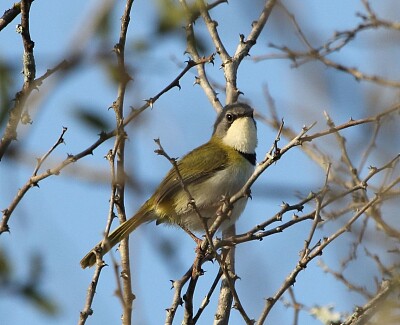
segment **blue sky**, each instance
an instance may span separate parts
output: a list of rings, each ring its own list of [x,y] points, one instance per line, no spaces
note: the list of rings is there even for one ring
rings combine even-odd
[[[107,214],[110,191],[108,162],[103,158],[114,143],[110,139],[87,157],[63,171],[60,176],[47,178],[25,196],[10,220],[11,233],[1,235],[0,244],[13,260],[15,276],[23,278],[28,272],[30,255],[37,253],[44,257],[44,271],[41,288],[61,309],[56,317],[45,316],[21,298],[0,295],[1,324],[72,324],[78,321],[93,270],[82,270],[79,265],[80,258],[101,239]],[[113,112],[107,109],[116,98],[116,87],[109,79],[101,62],[92,59],[99,47],[99,41],[90,41],[85,48],[86,64],[63,79],[49,78],[36,95],[37,102],[30,105],[33,124],[19,127],[19,143],[26,152],[19,162],[1,161],[0,208],[4,209],[33,172],[36,157],[44,154],[57,139],[63,126],[68,127],[64,145],[57,148],[44,168],[50,167],[70,153],[78,153],[97,140],[97,132],[88,128],[75,117],[78,106],[101,114],[106,120],[113,121]],[[364,82],[358,83],[345,74],[325,68],[322,64],[308,64],[294,70],[288,60],[271,60],[255,63],[249,58],[242,63],[237,82],[245,97],[263,114],[269,115],[262,87],[267,84],[280,114],[288,125],[299,131],[303,125],[318,121],[316,130],[325,129],[323,111],[327,111],[338,124],[353,119],[369,116],[367,109],[368,93],[376,90],[375,86]],[[168,161],[154,154],[155,145],[152,139],[159,138],[170,156],[181,156],[191,149],[207,141],[211,134],[215,114],[201,88],[193,85],[195,69],[181,79],[182,90],[173,89],[127,128],[127,168],[139,185],[140,191],[128,187],[126,198],[126,210],[130,216],[148,196],[170,167]],[[137,298],[134,303],[134,324],[159,324],[164,322],[165,312],[173,300],[169,280],[180,278],[192,263],[194,244],[181,230],[150,224],[142,227],[131,236],[132,271],[134,292]],[[264,241],[240,245],[237,250],[237,273],[241,278],[236,285],[244,306],[252,317],[258,317],[266,297],[273,295],[296,264],[299,252],[310,229],[310,223],[302,223]],[[237,226],[239,231],[244,231],[278,212],[282,201],[296,204],[298,195],[318,190],[324,183],[324,173],[297,148],[264,173],[253,188],[253,197]],[[63,59],[77,39],[88,31],[88,20],[98,1],[75,1],[60,2],[42,0],[33,2],[31,13],[31,36],[34,41],[38,76]],[[176,64],[186,61],[184,40],[177,35],[170,37],[156,37],[156,46],[144,54],[128,51],[128,62],[134,69],[134,82],[130,85],[126,98],[127,105],[137,106],[167,85],[182,69]],[[308,1],[287,1],[299,21],[315,44],[321,44],[336,31],[355,27],[358,21],[354,14],[362,9],[360,1]],[[314,262],[299,277],[295,287],[299,300],[310,304],[333,305],[340,311],[347,311],[349,305],[362,304],[363,300],[339,285]],[[382,33],[375,52],[368,49],[374,36],[364,34],[342,52],[333,57],[373,73],[381,73],[390,78],[396,78],[396,70],[374,61],[375,56],[389,62],[399,55],[399,50],[378,45],[392,36]],[[232,0],[212,12],[212,16],[219,21],[220,35],[231,53],[235,49],[240,33],[247,34],[258,11],[238,0]],[[122,308],[114,293],[116,280],[111,266],[103,270],[93,306],[94,313],[86,324],[117,324]],[[283,12],[276,10],[252,52],[253,56],[274,52],[267,46],[270,42],[301,47],[293,28],[280,24]],[[128,42],[153,38],[157,9],[156,1],[134,1]],[[0,33],[0,59],[21,70],[22,44],[14,27],[18,22],[18,18]],[[326,250],[323,260],[335,266],[351,242],[351,236],[346,235]],[[258,122],[259,140],[258,157],[262,158],[270,147],[276,133],[267,126]],[[203,298],[217,270],[216,264],[204,264],[206,275],[201,278],[196,298],[197,303]],[[273,310],[268,323],[292,324],[292,312],[279,303]],[[120,0],[114,10],[111,37],[116,44],[123,4]],[[218,57],[214,66],[208,65],[207,70],[215,81],[224,83]],[[366,265],[367,273],[359,275],[359,281],[372,288],[371,276],[375,271],[373,265]],[[388,1],[376,8],[389,18],[394,1]],[[205,313],[203,323],[211,323],[216,296]],[[380,103],[390,102],[393,94],[391,90],[381,93]],[[168,242],[175,252],[167,257],[159,252]],[[320,324],[315,319],[301,313],[302,324]],[[364,137],[361,129],[345,133],[357,139]],[[232,324],[240,324],[240,314],[232,311]],[[335,230],[333,226],[321,229],[320,237]],[[206,40],[207,35],[200,22],[197,27]],[[255,8],[261,8],[262,1],[250,1]],[[22,76],[13,87],[18,90],[22,82]],[[369,164],[379,164],[379,157],[375,157]],[[325,149],[332,145],[332,139],[327,139]],[[112,48],[99,48],[106,53],[111,53]],[[12,6],[2,3],[2,11]],[[350,145],[358,153],[356,141]],[[95,172],[95,179],[89,176],[89,172]],[[176,319],[181,320],[181,309]]]

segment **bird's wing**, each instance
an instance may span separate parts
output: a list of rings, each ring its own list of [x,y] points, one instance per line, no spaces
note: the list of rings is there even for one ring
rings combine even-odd
[[[228,157],[227,153],[224,151],[213,142],[208,142],[208,143],[197,148],[190,152],[180,160],[178,161],[177,166],[185,185],[195,184],[204,181],[210,177],[213,176],[216,171],[226,168]],[[155,204],[160,204],[163,200],[167,200],[174,196],[182,187],[181,183],[175,168],[172,168],[168,173],[154,194],[153,198]]]

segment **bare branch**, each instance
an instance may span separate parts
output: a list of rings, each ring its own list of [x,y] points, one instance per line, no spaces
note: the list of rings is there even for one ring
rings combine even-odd
[[[195,61],[199,61],[201,58],[199,54],[196,46],[196,42],[194,30],[194,18],[185,0],[180,0],[181,4],[184,9],[186,16],[186,20],[187,22],[185,27],[186,35],[186,40],[187,44],[186,51]],[[210,102],[216,111],[219,112],[221,111],[223,106],[220,102],[217,96],[216,92],[209,81],[206,73],[204,64],[198,64],[197,67],[198,76],[195,80],[195,84],[200,84]]]
[[[33,0],[23,0],[20,2],[21,18],[21,23],[18,27],[18,32],[20,32],[22,37],[24,47],[23,62],[24,83],[21,91],[16,94],[14,105],[9,111],[9,118],[3,135],[0,142],[0,161],[11,142],[17,138],[17,132],[16,130],[21,118],[26,101],[35,86],[33,82],[36,74],[36,68],[34,55],[33,51],[34,43],[31,39],[29,29],[29,18],[30,6]],[[29,114],[27,112],[25,120],[28,124],[30,121]]]

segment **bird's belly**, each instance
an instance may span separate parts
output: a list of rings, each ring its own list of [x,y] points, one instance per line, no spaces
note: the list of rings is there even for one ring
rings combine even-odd
[[[248,162],[244,160],[242,165],[238,167],[231,166],[221,171],[219,171],[213,176],[207,180],[199,184],[192,184],[188,186],[188,190],[194,199],[196,206],[200,212],[201,216],[207,220],[208,227],[210,226],[216,218],[217,210],[221,207],[223,198],[228,198],[237,193],[242,188],[249,178],[255,168]],[[175,210],[178,215],[179,224],[184,226],[193,231],[200,231],[204,230],[204,225],[197,213],[192,208],[188,203],[188,198],[185,192],[180,197],[175,200]],[[225,228],[235,222],[243,212],[247,202],[247,198],[242,198],[235,203],[228,220],[223,221],[221,228]]]

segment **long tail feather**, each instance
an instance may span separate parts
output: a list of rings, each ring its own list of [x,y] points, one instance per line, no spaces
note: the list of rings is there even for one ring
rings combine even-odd
[[[126,237],[138,227],[142,224],[153,220],[152,213],[143,213],[141,208],[138,213],[128,220],[119,226],[107,237],[106,241],[102,241],[91,250],[80,262],[82,268],[91,267],[96,263],[96,255],[95,251],[99,246],[101,249],[101,256],[103,256],[113,247]]]

